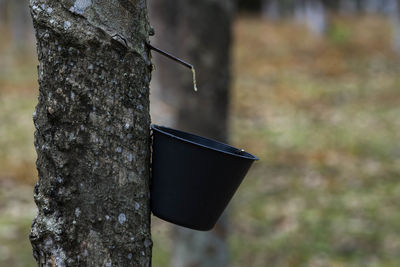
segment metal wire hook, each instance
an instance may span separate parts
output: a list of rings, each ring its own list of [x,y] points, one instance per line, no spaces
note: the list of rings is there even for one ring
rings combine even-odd
[[[149,43],[146,43],[146,44],[148,48],[157,52],[179,63],[190,69],[191,69],[193,77],[193,83],[194,91],[197,91],[196,76],[194,66],[174,56],[167,52],[153,46]]]
[[[150,49],[155,51],[177,62],[191,69],[195,68],[190,64],[172,55],[167,52],[153,46],[149,43],[146,43],[147,45]]]

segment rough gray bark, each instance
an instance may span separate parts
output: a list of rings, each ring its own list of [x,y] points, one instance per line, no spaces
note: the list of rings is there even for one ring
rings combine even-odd
[[[229,85],[230,77],[229,73],[231,33],[231,29],[234,7],[234,0],[206,0],[202,1],[184,0],[172,2],[164,0],[152,0],[151,5],[151,16],[153,25],[155,29],[156,44],[196,66],[198,92],[194,92],[191,72],[167,59],[157,57],[156,64],[161,96],[164,100],[177,109],[176,128],[192,132],[222,141],[227,141]],[[218,223],[212,232],[199,232],[176,226],[173,231],[174,245],[173,258],[170,265],[176,267],[185,266],[215,266],[222,267],[228,265],[229,254],[226,242],[228,223],[225,215]]]
[[[40,266],[149,266],[151,262],[151,250],[149,194],[149,124],[149,84],[151,73],[151,64],[145,44],[148,38],[149,27],[145,0],[105,0],[101,1],[81,0],[31,0],[30,4],[37,40],[39,87],[38,105],[34,114],[35,131],[35,147],[38,155],[37,164],[39,179],[33,195],[39,211],[33,223],[30,235],[34,256]]]

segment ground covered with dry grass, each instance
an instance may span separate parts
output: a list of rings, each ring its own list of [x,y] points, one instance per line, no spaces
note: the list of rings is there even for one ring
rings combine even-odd
[[[400,234],[400,73],[399,56],[392,51],[390,40],[390,28],[384,20],[372,17],[342,18],[334,19],[326,35],[321,37],[311,35],[304,29],[289,22],[274,24],[244,17],[236,24],[235,63],[235,78],[232,111],[232,131],[234,143],[241,147],[246,147],[261,158],[245,181],[233,203],[233,230],[231,240],[233,247],[233,266],[399,266]]]
[[[232,266],[400,266],[400,203],[400,57],[391,49],[389,24],[379,17],[334,18],[325,36],[314,36],[305,29],[291,22],[273,22],[241,16],[235,25],[235,33],[231,119],[231,142],[257,155],[261,160],[256,163],[237,193],[230,208],[232,216],[232,233],[229,240],[232,248]],[[0,43],[0,266],[36,266],[31,256],[28,234],[31,221],[35,213],[31,187],[35,180],[32,113],[37,100],[36,64],[33,42],[30,49],[20,50],[5,42]],[[155,240],[154,266],[165,266],[168,261],[169,250],[168,225],[156,222],[152,232]]]

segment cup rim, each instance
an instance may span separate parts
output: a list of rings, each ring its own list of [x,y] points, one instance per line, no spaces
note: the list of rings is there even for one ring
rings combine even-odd
[[[226,154],[236,157],[242,158],[250,160],[257,161],[259,160],[259,158],[243,150],[241,150],[227,144],[223,143],[219,141],[204,137],[194,134],[178,130],[163,126],[152,124],[151,127],[152,130],[163,134],[178,140],[208,149],[209,149]],[[217,148],[212,146],[208,146],[179,136],[172,133],[168,132],[168,130],[172,130],[172,131],[186,135],[202,140],[210,142],[224,146],[233,150],[235,150],[239,153],[234,153]]]

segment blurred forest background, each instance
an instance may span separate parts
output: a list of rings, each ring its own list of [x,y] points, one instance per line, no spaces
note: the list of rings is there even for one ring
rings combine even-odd
[[[400,266],[400,1],[396,0],[240,0],[234,20],[231,68],[231,84],[229,114],[229,139],[231,144],[242,147],[260,157],[236,194],[230,206],[230,232],[228,239],[231,266]],[[33,196],[33,186],[37,179],[35,165],[36,155],[33,145],[33,127],[32,116],[38,93],[35,44],[27,0],[0,0],[0,266],[35,266],[28,237],[31,222],[36,212]],[[155,219],[152,232],[154,241],[153,266],[167,266],[171,256],[172,243],[168,224]],[[153,122],[158,123],[174,110],[153,94]],[[160,66],[154,74],[164,71]]]

